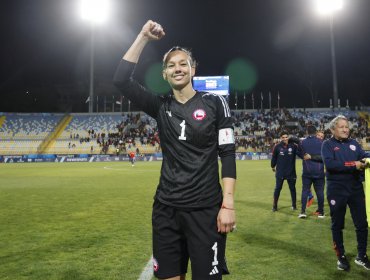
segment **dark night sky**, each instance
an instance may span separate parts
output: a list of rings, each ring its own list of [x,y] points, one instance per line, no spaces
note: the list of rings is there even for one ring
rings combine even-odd
[[[273,106],[277,107],[276,94],[280,93],[280,105],[287,107],[312,107],[311,94],[306,84],[311,84],[311,88],[319,107],[328,107],[332,92],[329,20],[315,14],[311,0],[190,0],[186,1],[166,0],[112,0],[112,10],[109,21],[95,29],[95,79],[97,86],[111,83],[112,76],[124,50],[128,48],[147,19],[152,19],[161,23],[166,32],[166,37],[158,42],[152,42],[144,51],[138,69],[138,78],[144,82],[145,71],[150,65],[160,62],[164,52],[176,44],[190,48],[199,63],[196,75],[226,75],[228,63],[237,58],[245,59],[256,70],[257,82],[249,89],[236,91],[240,96],[247,95],[247,108],[251,108],[251,92],[255,97],[257,108],[260,103],[260,92],[264,93],[264,107],[268,107],[268,92],[272,92]],[[0,3],[1,52],[0,111],[62,111],[67,109],[58,107],[61,88],[79,87],[83,92],[80,98],[72,98],[70,102],[80,102],[82,107],[74,106],[72,110],[85,110],[84,101],[88,95],[90,40],[90,26],[81,20],[77,10],[78,0],[7,0]],[[339,96],[343,107],[348,97],[351,106],[360,105],[370,105],[370,41],[369,37],[370,17],[370,0],[347,0],[344,9],[336,14],[334,25]],[[231,88],[232,100],[236,90]]]

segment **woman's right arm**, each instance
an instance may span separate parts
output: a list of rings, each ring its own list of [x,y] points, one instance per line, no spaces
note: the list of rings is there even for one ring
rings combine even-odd
[[[165,36],[165,33],[161,25],[151,20],[149,20],[143,25],[142,29],[131,46],[125,54],[124,53],[123,59],[130,62],[135,63],[137,63],[142,52],[144,48],[149,41],[158,40],[159,40]]]
[[[125,54],[120,62],[114,75],[113,82],[116,87],[121,91],[123,95],[137,105],[142,110],[154,118],[156,115],[156,107],[153,105],[158,103],[158,97],[154,95],[131,78],[132,77],[135,67],[144,48],[149,41],[161,39],[165,34],[162,27],[159,24],[149,20],[144,26],[131,46]]]
[[[161,25],[149,19],[144,25],[135,40],[127,51],[126,51],[114,76],[114,84],[121,89],[123,84],[131,78],[135,67],[143,50],[148,42],[154,40],[160,40],[165,34]]]

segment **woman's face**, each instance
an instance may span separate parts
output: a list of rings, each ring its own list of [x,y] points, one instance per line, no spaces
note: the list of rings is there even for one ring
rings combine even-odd
[[[189,55],[179,49],[168,54],[167,62],[163,71],[163,77],[170,85],[173,89],[180,90],[189,84],[191,84],[191,80],[195,73],[195,68],[191,66]]]
[[[349,136],[349,125],[347,121],[343,119],[339,119],[334,129],[331,129],[331,131],[334,137],[339,140],[347,139]]]

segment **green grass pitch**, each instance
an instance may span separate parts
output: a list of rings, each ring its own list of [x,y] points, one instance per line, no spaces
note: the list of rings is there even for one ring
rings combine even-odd
[[[151,255],[151,209],[153,197],[159,176],[160,162],[137,162],[134,168],[128,162],[112,163],[64,163],[0,164],[0,280],[31,279],[77,279],[81,280],[94,279],[138,279]],[[269,161],[262,161],[237,161],[238,177],[236,191],[237,231],[228,235],[227,259],[231,275],[224,277],[229,280],[268,279],[369,279],[370,273],[352,263],[356,254],[355,230],[348,211],[344,235],[347,254],[351,260],[352,268],[349,273],[336,271],[336,259],[332,246],[330,230],[330,220],[327,204],[325,200],[326,219],[319,219],[311,215],[305,220],[298,219],[299,211],[292,211],[290,207],[290,195],[286,182],[283,188],[279,205],[279,212],[271,213],[274,175],[269,166]],[[298,175],[297,186],[297,197],[299,206],[301,190],[301,181]],[[316,202],[306,211],[310,214],[316,211]],[[301,173],[301,161],[297,160],[297,173]]]

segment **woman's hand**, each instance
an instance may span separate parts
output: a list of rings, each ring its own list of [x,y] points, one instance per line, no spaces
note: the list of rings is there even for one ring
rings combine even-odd
[[[165,36],[165,33],[162,26],[158,23],[151,20],[148,20],[143,27],[141,31],[141,34],[146,38],[149,40],[159,40]]]

